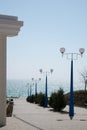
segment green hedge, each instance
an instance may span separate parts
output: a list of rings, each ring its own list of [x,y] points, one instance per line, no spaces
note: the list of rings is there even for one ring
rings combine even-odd
[[[26,101],[32,103],[39,104],[40,106],[44,106],[44,102],[45,96],[43,93],[41,93],[37,94],[35,97],[35,95],[29,96],[26,98]]]
[[[26,98],[27,102],[34,103],[35,101],[35,96],[33,95],[31,96],[29,96]]]

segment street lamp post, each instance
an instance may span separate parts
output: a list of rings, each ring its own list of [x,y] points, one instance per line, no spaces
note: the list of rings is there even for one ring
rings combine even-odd
[[[34,85],[34,78],[30,79],[32,80],[32,82],[30,86],[30,97],[33,93],[32,92],[32,88]]]
[[[35,84],[35,95],[37,98],[37,81]]]
[[[29,83],[27,83],[26,86],[27,88],[28,86],[27,90],[28,98],[29,96]]]
[[[80,48],[79,51],[81,53],[65,53],[65,52],[65,48],[60,48],[60,52],[62,53],[62,56],[65,54],[67,55],[67,59],[70,59],[71,61],[71,69],[70,82],[70,95],[69,108],[69,116],[71,120],[73,119],[74,115],[74,99],[73,86],[73,60],[77,60],[79,55],[81,55],[82,56],[85,50],[84,48]],[[69,58],[69,56],[70,56],[70,57]]]
[[[32,85],[30,85],[30,98],[32,94]]]
[[[47,78],[47,74],[50,73],[52,74],[53,73],[53,69],[49,69],[51,70],[48,72],[47,71],[45,72],[42,71],[44,70],[40,69],[40,73],[44,73],[46,74],[46,78],[45,81],[46,79],[45,84],[45,98],[44,107],[47,107],[48,105],[48,88],[47,81],[48,83]]]

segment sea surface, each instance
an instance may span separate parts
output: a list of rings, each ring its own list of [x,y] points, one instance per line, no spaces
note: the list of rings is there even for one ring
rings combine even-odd
[[[31,94],[35,94],[35,82],[33,82],[33,83],[26,80],[7,80],[7,97],[27,97],[30,93],[30,85],[31,87]],[[47,86],[48,86],[48,96],[50,96],[52,92],[56,92],[60,89],[58,88],[62,88],[64,91],[64,93],[68,93],[70,90],[70,86],[69,84],[57,83],[49,82]],[[37,82],[37,93],[41,93],[39,92],[45,93],[45,82],[41,81],[43,82]],[[75,84],[74,86],[74,90],[84,89],[84,86],[83,88],[84,84],[83,86],[79,86]]]

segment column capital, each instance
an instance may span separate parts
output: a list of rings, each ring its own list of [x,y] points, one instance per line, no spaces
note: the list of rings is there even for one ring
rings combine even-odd
[[[9,36],[9,37],[13,36],[18,35],[18,33],[20,30],[21,26],[23,26],[23,21],[18,21],[18,17],[14,16],[4,15],[0,15],[0,35],[5,36]]]

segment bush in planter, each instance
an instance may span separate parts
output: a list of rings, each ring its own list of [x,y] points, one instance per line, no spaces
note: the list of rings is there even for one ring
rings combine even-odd
[[[56,92],[52,93],[49,100],[49,104],[54,110],[55,111],[59,111],[59,112],[63,110],[61,109],[64,109],[66,105],[66,101],[64,96],[64,92],[62,88],[61,88],[57,91],[59,92]]]

